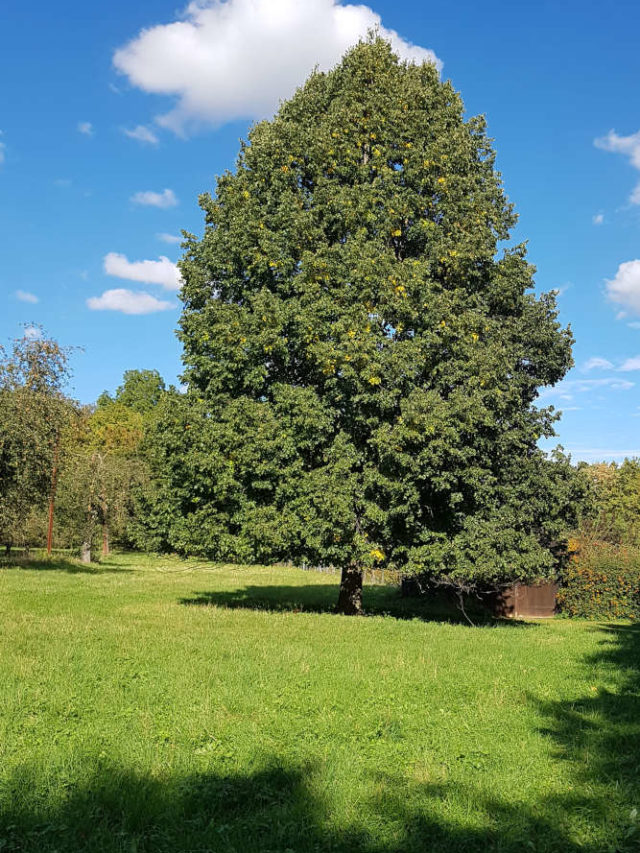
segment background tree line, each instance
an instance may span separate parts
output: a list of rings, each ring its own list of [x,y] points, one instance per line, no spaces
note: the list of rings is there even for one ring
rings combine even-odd
[[[277,421],[255,422],[244,435],[227,435],[237,452],[233,466],[220,452],[218,431],[229,427],[213,420],[202,399],[167,386],[155,370],[128,370],[114,394],[102,393],[94,405],[81,405],[65,394],[71,350],[42,335],[16,339],[8,352],[0,349],[0,543],[8,550],[47,547],[49,531],[55,549],[70,549],[86,561],[107,555],[111,546],[253,562],[287,559],[299,547],[303,560],[314,552],[304,550],[304,534],[297,525],[282,525],[275,535],[271,520],[243,507],[245,518],[236,516],[240,491],[235,466],[257,478],[287,475],[287,445]],[[577,615],[620,616],[638,613],[637,588],[640,572],[640,460],[572,465],[563,456],[548,461],[562,472],[563,484],[558,501],[571,497],[574,526],[567,525],[556,541],[555,571],[570,581],[560,598],[564,609]],[[462,586],[473,586],[473,576],[460,580]],[[215,494],[217,510],[211,513],[210,496]],[[328,562],[317,552],[317,563]],[[297,497],[304,513],[304,496]],[[514,566],[513,578],[521,577]]]
[[[77,550],[85,562],[98,550],[105,556],[113,542],[124,548],[136,546],[137,501],[150,480],[144,440],[152,427],[155,409],[166,389],[158,371],[126,371],[122,384],[112,397],[104,392],[94,405],[80,405],[65,393],[71,351],[39,332],[15,340],[9,352],[0,349],[0,540],[8,552],[13,547],[52,547]]]

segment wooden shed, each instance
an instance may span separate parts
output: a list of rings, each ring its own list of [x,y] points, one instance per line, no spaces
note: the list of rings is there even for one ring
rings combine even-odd
[[[494,612],[496,616],[511,618],[520,618],[524,617],[537,618],[550,618],[554,616],[556,611],[556,597],[559,584],[546,582],[535,584],[528,584],[516,583],[497,592],[493,602]]]

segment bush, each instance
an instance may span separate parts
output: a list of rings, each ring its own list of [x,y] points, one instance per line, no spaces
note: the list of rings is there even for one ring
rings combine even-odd
[[[573,542],[571,558],[564,573],[557,600],[559,612],[567,616],[596,619],[611,618],[640,618],[640,548],[600,542]]]

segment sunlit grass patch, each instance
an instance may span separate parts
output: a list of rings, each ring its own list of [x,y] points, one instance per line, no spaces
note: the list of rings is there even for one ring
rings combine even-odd
[[[0,569],[0,850],[21,851],[357,851],[490,850],[593,851],[637,849],[634,811],[640,800],[640,780],[636,759],[640,748],[639,633],[634,625],[560,621],[528,624],[492,623],[474,628],[418,602],[402,602],[393,588],[365,588],[365,604],[373,615],[363,619],[334,616],[337,577],[285,568],[221,566],[192,561],[132,555],[112,557],[89,572],[71,572],[74,562]]]

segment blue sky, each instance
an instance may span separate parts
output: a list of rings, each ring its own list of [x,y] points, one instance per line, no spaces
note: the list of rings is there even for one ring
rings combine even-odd
[[[117,386],[126,368],[158,368],[168,381],[177,382],[181,350],[174,334],[179,313],[174,266],[181,249],[172,239],[183,230],[202,232],[197,194],[213,188],[215,175],[232,166],[251,119],[271,115],[279,97],[287,97],[313,66],[329,67],[358,35],[377,22],[396,35],[396,45],[406,56],[435,56],[464,99],[469,114],[486,114],[507,191],[521,217],[513,240],[527,240],[539,290],[560,289],[561,318],[574,329],[576,366],[564,382],[542,397],[565,411],[558,430],[561,443],[578,459],[613,459],[640,454],[640,56],[637,46],[640,6],[635,0],[540,2],[378,0],[356,7],[327,0],[201,0],[186,9],[166,0],[103,3],[1,0],[0,15],[0,225],[3,247],[0,274],[0,341],[19,335],[21,323],[39,323],[63,343],[85,348],[74,356],[74,395],[86,403]]]

